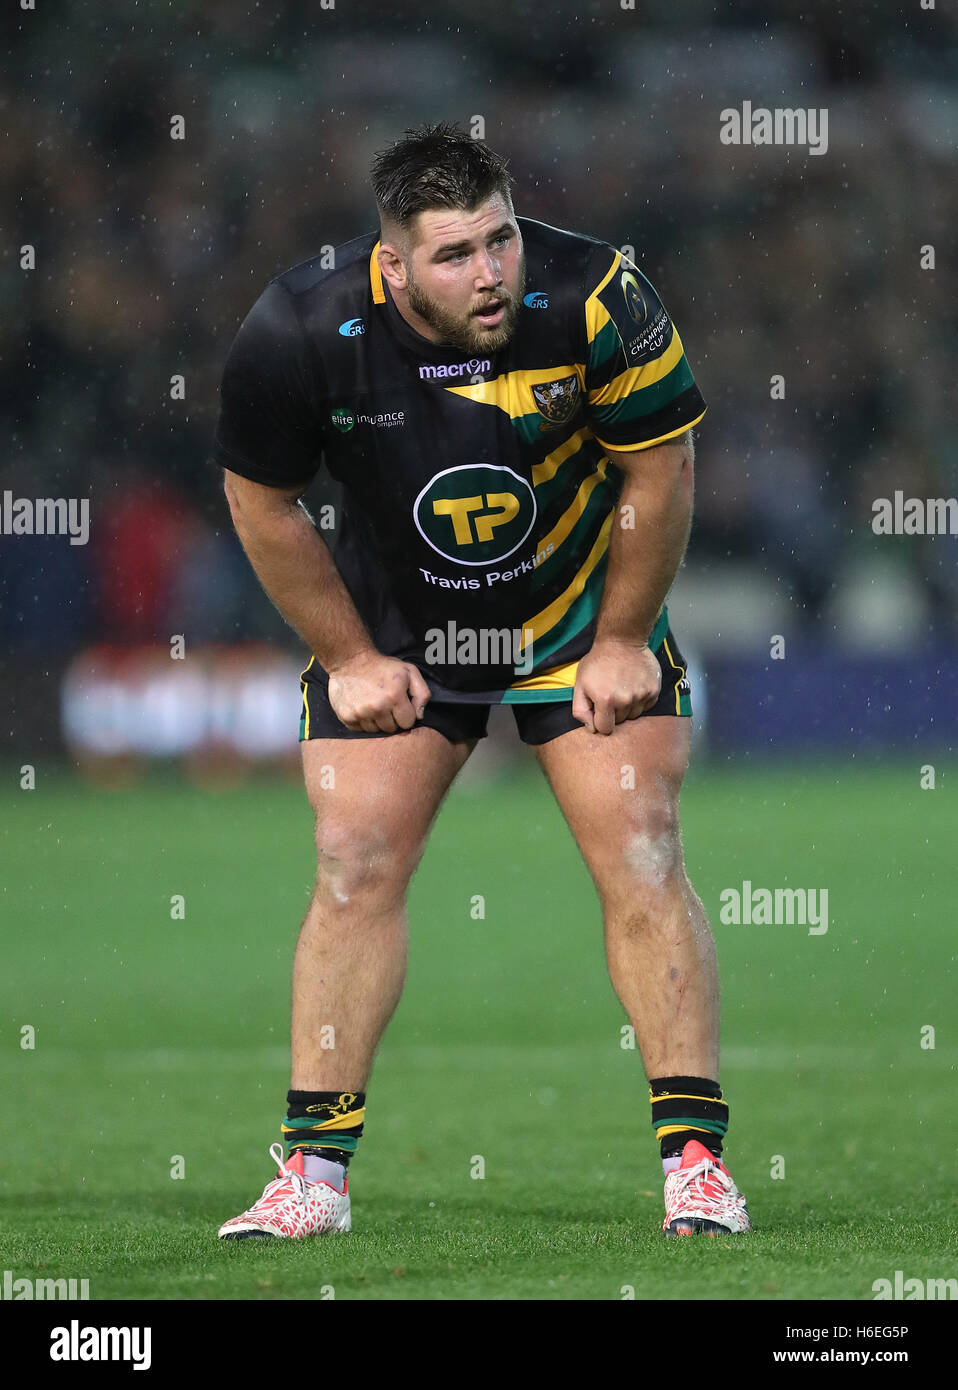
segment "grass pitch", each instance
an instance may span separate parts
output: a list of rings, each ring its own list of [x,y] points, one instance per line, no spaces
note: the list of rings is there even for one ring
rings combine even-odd
[[[455,790],[443,810],[410,895],[411,953],[407,991],[383,1043],[369,1090],[366,1133],[352,1167],[354,1234],[304,1242],[217,1242],[217,1225],[249,1204],[273,1173],[267,1151],[286,1107],[289,970],[312,875],[310,820],[302,790],[278,782],[215,795],[162,779],[116,794],[41,775],[37,791],[21,793],[12,774],[0,799],[0,913],[4,916],[0,1069],[0,1265],[16,1277],[89,1278],[92,1299],[544,1299],[872,1299],[874,1280],[956,1276],[954,937],[958,811],[941,768],[936,790],[920,790],[918,765],[729,771],[697,766],[682,798],[687,862],[716,930],[723,987],[723,1086],[732,1111],[726,1157],[758,1228],[746,1239],[670,1241],[661,1236],[662,1181],[639,1054],[619,1046],[624,1017],[606,978],[596,895],[544,781],[534,772]],[[722,925],[719,894],[748,880],[756,886],[829,889],[829,931],[811,936],[805,926]],[[185,918],[170,918],[173,896],[184,897]],[[476,894],[485,897],[484,919],[470,912]]]

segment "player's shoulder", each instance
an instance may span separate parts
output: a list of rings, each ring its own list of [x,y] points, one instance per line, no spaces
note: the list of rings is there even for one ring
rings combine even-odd
[[[278,273],[264,287],[244,319],[239,335],[251,348],[302,351],[304,342],[329,329],[346,333],[352,328],[358,332],[369,291],[369,267],[371,252],[378,238],[376,233],[368,233],[338,246],[324,246],[313,256]]]
[[[527,284],[533,296],[537,291],[537,278],[555,294],[563,293],[576,298],[586,298],[613,268],[620,257],[616,248],[602,239],[583,232],[558,227],[534,219],[519,217],[517,221],[522,233],[527,269]]]
[[[355,285],[363,289],[368,282],[370,256],[378,238],[378,233],[367,233],[338,246],[325,246],[314,256],[287,269],[274,277],[270,284],[279,286],[294,298],[330,293]]]

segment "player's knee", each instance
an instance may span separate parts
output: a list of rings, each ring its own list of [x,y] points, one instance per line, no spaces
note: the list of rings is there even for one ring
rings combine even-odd
[[[316,889],[332,908],[345,907],[362,901],[366,904],[402,899],[422,852],[421,847],[377,832],[367,827],[343,827],[327,823],[316,829],[317,861]]]
[[[684,872],[683,856],[678,816],[675,806],[667,802],[648,805],[626,830],[621,857],[621,871],[623,879],[634,888],[637,884],[647,892],[664,891],[675,885]]]

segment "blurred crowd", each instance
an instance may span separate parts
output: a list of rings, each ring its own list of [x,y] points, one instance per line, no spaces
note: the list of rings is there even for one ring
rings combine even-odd
[[[235,541],[210,451],[222,364],[239,323],[269,279],[283,269],[377,225],[366,173],[373,152],[421,121],[482,119],[488,141],[511,159],[517,212],[630,247],[671,311],[710,409],[699,432],[697,511],[688,574],[773,588],[806,633],[833,621],[842,594],[891,571],[919,625],[957,637],[955,538],[875,538],[870,527],[872,499],[894,493],[954,497],[958,287],[952,231],[958,222],[958,37],[944,11],[866,3],[844,19],[830,0],[778,6],[644,3],[487,5],[441,0],[427,6],[275,3],[267,7],[211,0],[133,6],[105,0],[85,14],[54,0],[20,16],[15,67],[4,104],[8,132],[0,148],[0,195],[8,214],[2,266],[6,311],[0,320],[1,404],[10,442],[0,462],[0,495],[90,497],[92,538],[85,548],[54,538],[15,542],[0,535],[0,639],[6,648],[69,652],[91,641],[144,642],[187,630],[196,641],[288,638]],[[720,143],[720,111],[758,105],[828,109],[828,152]],[[21,246],[35,246],[36,269],[21,269]],[[184,375],[185,400],[170,399],[172,375]],[[934,246],[935,269],[920,268],[924,246]],[[183,117],[185,139],[170,139],[173,117]],[[771,398],[774,374],[784,376],[784,399]]]

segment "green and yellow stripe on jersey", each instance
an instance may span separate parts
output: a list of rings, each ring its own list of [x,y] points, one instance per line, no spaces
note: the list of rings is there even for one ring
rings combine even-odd
[[[698,395],[680,336],[652,286],[638,268],[616,253],[611,267],[586,300],[588,403],[595,436],[603,447],[623,451],[647,449],[687,431],[704,417],[705,410],[689,413],[688,402]]]

